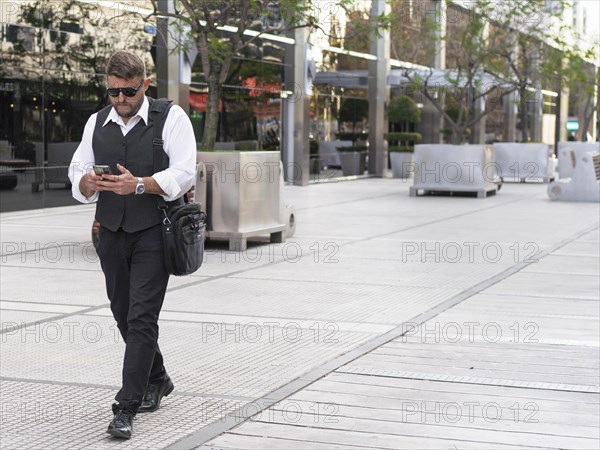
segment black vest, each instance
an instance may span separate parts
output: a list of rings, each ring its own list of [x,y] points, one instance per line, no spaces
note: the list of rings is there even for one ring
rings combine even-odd
[[[103,126],[113,105],[107,106],[98,113],[92,141],[92,145],[96,164],[110,166],[114,174],[121,174],[116,167],[117,162],[125,167],[136,177],[144,177],[151,176],[155,173],[153,155],[153,126],[151,110],[154,99],[148,98],[150,104],[147,126],[142,119],[124,137],[119,125],[112,121]],[[136,195],[132,193],[125,196],[102,190],[99,194],[96,210],[96,219],[105,227],[112,231],[116,231],[120,228],[130,233],[149,228],[162,222],[163,215],[158,208],[158,195],[148,194]]]

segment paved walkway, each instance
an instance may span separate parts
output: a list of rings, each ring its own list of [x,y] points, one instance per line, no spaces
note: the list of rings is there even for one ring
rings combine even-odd
[[[171,280],[161,319],[161,347],[176,388],[156,413],[138,416],[131,441],[114,440],[103,432],[111,417],[110,404],[119,385],[123,346],[109,312],[99,265],[89,239],[93,207],[79,206],[0,215],[1,265],[1,422],[1,449],[56,448],[258,448],[599,448],[599,208],[598,204],[550,203],[543,184],[506,184],[498,195],[490,198],[408,197],[408,183],[387,178],[286,188],[287,202],[296,205],[297,234],[285,244],[253,245],[244,253],[227,252],[225,244],[208,246],[206,263],[196,275]]]

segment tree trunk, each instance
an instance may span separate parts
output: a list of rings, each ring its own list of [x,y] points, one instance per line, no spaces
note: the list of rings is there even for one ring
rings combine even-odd
[[[462,142],[462,136],[460,132],[454,129],[453,128],[452,135],[452,144],[455,145],[460,145]]]
[[[528,142],[530,133],[529,116],[528,106],[527,91],[522,89],[520,92],[520,99],[518,107],[518,115],[520,124],[521,134],[521,142]]]
[[[452,124],[452,144],[455,145],[461,145],[466,143],[467,139],[465,135],[466,127],[464,126],[459,126]]]
[[[211,75],[208,80],[208,97],[206,107],[206,115],[201,146],[202,149],[214,149],[217,134],[219,118],[219,102],[221,95],[221,86],[216,77]]]
[[[581,142],[587,142],[587,138],[588,132],[593,116],[594,110],[595,108],[591,107],[592,101],[591,95],[586,101],[586,102],[583,114],[583,120],[581,132]]]

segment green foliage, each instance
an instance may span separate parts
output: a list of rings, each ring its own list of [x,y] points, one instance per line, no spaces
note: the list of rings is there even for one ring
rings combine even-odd
[[[219,120],[218,106],[223,86],[236,70],[234,59],[243,56],[244,49],[261,46],[261,34],[266,33],[284,35],[295,28],[306,27],[311,29],[320,28],[327,20],[329,24],[339,14],[345,14],[357,0],[344,0],[333,2],[307,2],[303,0],[281,0],[277,2],[270,0],[238,0],[230,2],[221,2],[190,0],[178,0],[178,12],[174,14],[167,14],[185,23],[189,28],[184,38],[194,43],[198,51],[202,75],[212,95],[208,98],[202,141],[202,147],[211,148],[215,142]],[[223,24],[227,26],[227,31],[222,29]],[[256,32],[249,35],[248,31]]]
[[[279,84],[281,80],[281,68],[275,64],[267,64],[263,63],[261,53],[255,48],[245,48],[240,51],[241,58],[236,61],[232,68],[228,82],[237,82],[236,78],[246,79],[250,77],[254,77],[263,82]],[[283,54],[283,50],[280,52]]]
[[[354,145],[356,146],[344,147],[337,147],[337,151],[340,152],[344,153],[353,152],[358,152],[362,153],[367,151],[368,147],[364,145]]]
[[[517,2],[513,0],[476,0],[483,6],[492,5],[503,14],[496,14],[492,22],[494,27],[490,32],[488,48],[493,58],[488,58],[486,69],[497,77],[505,81],[505,86],[510,85],[512,90],[516,90],[522,100],[518,105],[518,120],[524,141],[529,141],[531,124],[529,108],[527,98],[530,92],[537,92],[541,88],[557,91],[561,90],[561,84],[568,85],[571,77],[577,77],[581,72],[580,68],[565,69],[569,64],[572,55],[582,55],[586,52],[572,44],[578,41],[574,28],[563,20],[563,12],[572,7],[572,2],[565,0],[521,0]]]
[[[422,139],[422,135],[417,132],[409,132],[410,126],[420,122],[421,118],[421,112],[416,103],[413,99],[404,95],[392,98],[388,111],[388,118],[391,125],[399,125],[402,131],[385,133],[384,137],[390,144],[388,152],[414,152],[414,144]]]
[[[336,138],[340,140],[349,140],[353,142],[354,142],[360,139],[361,140],[367,140],[368,138],[368,134],[366,133],[343,132],[342,132],[336,134]]]
[[[341,103],[338,115],[338,120],[341,122],[351,122],[353,125],[367,118],[368,118],[368,102],[366,99],[350,98],[344,98]]]
[[[393,98],[390,102],[388,112],[388,120],[392,123],[415,124],[421,122],[421,111],[417,106],[416,102],[411,98],[405,95],[401,95]]]
[[[469,113],[465,105],[460,104],[456,102],[449,102],[449,104],[444,107],[444,109],[450,119],[455,122],[459,121],[460,117],[464,117]],[[462,108],[462,113],[461,111]]]
[[[392,132],[388,133],[385,133],[384,137],[389,141],[406,141],[417,142],[421,141],[422,137],[421,133],[415,132]]]
[[[414,144],[421,141],[422,137],[421,133],[415,132],[392,132],[384,134],[384,137],[389,141],[390,145],[388,148],[388,152],[408,152],[410,153],[414,152]]]
[[[466,138],[466,130],[480,120],[488,111],[477,111],[477,105],[481,102],[481,98],[488,94],[489,88],[483,86],[480,80],[490,56],[487,45],[486,19],[476,11],[484,11],[485,8],[477,10],[475,6],[484,4],[485,0],[477,0],[469,5],[473,10],[465,10],[451,2],[446,2],[447,14],[452,16],[453,20],[448,22],[446,45],[446,64],[448,68],[444,73],[445,80],[442,86],[435,77],[433,70],[418,73],[408,69],[403,73],[412,83],[413,87],[424,95],[442,115],[447,123],[452,129],[454,143],[462,143]],[[450,114],[444,109],[447,104],[461,105],[457,110],[459,114]],[[433,37],[440,32],[439,25],[431,24],[429,30]]]
[[[431,11],[432,5],[412,0],[393,0],[391,4],[391,13],[393,17],[393,25],[390,30],[390,44],[392,57],[407,62],[428,66],[432,65],[435,57],[435,48],[436,36],[440,30],[440,19],[434,14],[423,14],[418,12],[423,10],[426,4],[427,12]]]
[[[559,19],[568,2],[564,0],[547,1],[543,0],[475,0],[466,3],[464,7],[451,0],[447,0],[445,5],[447,17],[445,85],[441,86],[431,72],[424,71],[419,74],[406,69],[405,74],[413,84],[438,110],[444,118],[446,128],[454,143],[463,143],[469,136],[474,126],[494,108],[478,109],[483,100],[490,101],[494,87],[482,81],[482,75],[488,73],[502,81],[502,94],[506,95],[517,90],[521,99],[526,99],[529,92],[539,92],[540,87],[554,89],[557,81],[565,78],[564,58],[568,53],[566,37],[572,32],[571,27]],[[528,135],[528,104],[522,101],[519,108],[519,120],[525,140]],[[439,25],[434,23],[427,26],[430,37],[425,41],[430,41],[440,32]],[[574,73],[582,73],[575,66]],[[430,59],[425,65],[433,65]]]

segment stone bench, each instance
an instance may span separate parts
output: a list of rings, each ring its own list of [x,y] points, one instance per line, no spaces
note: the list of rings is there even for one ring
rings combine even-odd
[[[572,150],[568,157],[572,164],[572,173],[570,178],[556,180],[548,186],[548,194],[551,200],[568,201],[595,202],[600,202],[600,154],[589,152],[582,155],[578,155]]]
[[[589,152],[600,152],[600,143],[596,142],[559,142],[557,151],[558,163],[558,172],[559,178],[563,179],[571,177],[575,165],[574,163],[577,157],[582,156]]]

